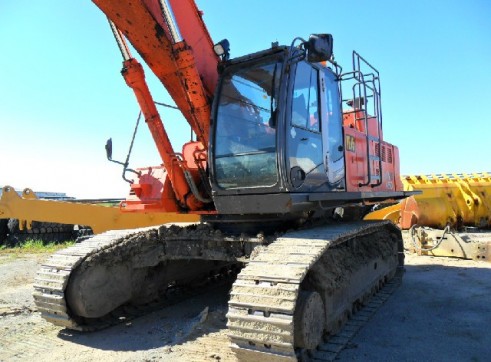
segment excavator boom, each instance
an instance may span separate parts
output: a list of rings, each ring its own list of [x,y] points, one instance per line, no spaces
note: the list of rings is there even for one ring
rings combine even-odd
[[[149,0],[125,1],[95,0],[93,1],[126,37],[166,88],[197,136],[198,140],[206,147],[208,143],[211,100],[216,84],[218,75],[217,71],[218,57],[213,50],[213,45],[208,32],[202,20],[202,14],[192,0]],[[169,18],[165,18],[165,13],[169,13]]]

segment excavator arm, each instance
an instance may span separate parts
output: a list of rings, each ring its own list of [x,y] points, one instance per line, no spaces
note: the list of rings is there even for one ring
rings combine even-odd
[[[199,141],[206,147],[208,143],[211,101],[218,77],[217,69],[218,59],[213,50],[213,44],[208,32],[201,18],[202,14],[192,0],[148,0],[126,1],[94,0],[94,2],[126,37],[167,90],[196,134]]]
[[[139,179],[131,185],[130,197],[122,205],[123,211],[139,211],[151,209],[155,211],[201,211],[211,200],[203,196],[203,177],[199,177],[199,170],[203,171],[206,166],[212,96],[214,92],[218,76],[217,70],[218,58],[213,49],[213,43],[201,18],[202,14],[192,0],[178,1],[157,0],[123,1],[94,0],[95,4],[106,14],[124,59],[122,74],[127,84],[134,92],[162,160],[163,167],[143,169],[139,171]],[[146,82],[143,67],[131,55],[125,39],[126,37],[168,91],[196,135],[198,142],[192,142],[184,146],[183,154],[178,154],[174,151]]]

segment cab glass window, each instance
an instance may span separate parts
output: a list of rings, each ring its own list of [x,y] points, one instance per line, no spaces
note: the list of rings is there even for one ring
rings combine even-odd
[[[297,66],[292,104],[292,125],[316,132],[320,132],[319,117],[318,86],[318,70],[304,62],[300,62]]]

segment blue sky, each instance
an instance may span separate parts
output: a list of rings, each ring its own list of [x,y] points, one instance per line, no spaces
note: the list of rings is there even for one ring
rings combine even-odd
[[[232,57],[268,48],[273,40],[288,46],[295,36],[307,37],[312,33],[333,33],[336,60],[348,70],[351,63],[351,50],[357,50],[381,72],[382,99],[385,139],[400,148],[401,173],[449,173],[491,171],[488,148],[490,142],[491,118],[487,106],[491,101],[491,2],[486,0],[342,1],[318,0],[301,2],[293,0],[251,0],[247,1],[197,0],[213,40],[230,39]],[[0,1],[0,42],[2,53],[0,60],[0,155],[0,185],[8,184],[18,188],[30,187],[35,190],[65,192],[76,197],[125,197],[129,187],[121,178],[121,168],[105,160],[104,145],[107,138],[113,137],[115,159],[125,157],[138,112],[136,100],[120,74],[121,58],[104,15],[89,1],[22,0],[10,1]],[[146,128],[140,127],[131,164],[135,167],[160,164],[159,157]],[[177,111],[162,109],[162,115],[174,144],[180,144],[188,139],[189,128]],[[147,78],[156,101],[172,103],[159,82],[147,70]]]

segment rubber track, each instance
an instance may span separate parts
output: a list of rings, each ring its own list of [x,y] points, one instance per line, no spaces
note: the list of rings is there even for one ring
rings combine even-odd
[[[227,325],[232,343],[232,348],[240,361],[297,361],[294,345],[294,312],[302,281],[316,261],[324,254],[329,247],[340,244],[356,236],[370,234],[384,227],[391,222],[368,223],[363,222],[340,224],[290,233],[279,238],[265,249],[242,270],[232,288],[229,303],[228,321]]]
[[[79,325],[69,314],[64,296],[64,292],[68,282],[71,272],[87,258],[96,253],[124,242],[126,237],[138,230],[121,230],[119,231],[110,231],[95,236],[81,243],[76,244],[66,249],[61,250],[50,256],[46,262],[39,269],[35,278],[33,295],[35,303],[43,318],[56,325],[80,331],[94,330],[94,327]],[[102,325],[95,329],[102,329]]]
[[[91,331],[103,329],[116,324],[125,323],[130,320],[169,305],[177,303],[189,297],[198,295],[208,291],[212,288],[219,287],[225,283],[231,283],[236,277],[235,268],[223,270],[220,266],[221,275],[218,271],[211,279],[207,273],[207,280],[202,280],[199,285],[193,284],[192,288],[180,287],[172,287],[167,290],[164,296],[158,300],[147,304],[134,306],[128,305],[121,306],[109,314],[101,318],[87,320],[82,319],[83,324],[71,317],[66,304],[64,292],[68,283],[71,274],[84,260],[101,251],[128,242],[127,237],[142,231],[153,229],[154,227],[128,230],[109,231],[92,237],[82,242],[60,251],[50,256],[37,272],[34,285],[35,290],[33,294],[35,303],[42,317],[53,324],[78,331]]]
[[[386,283],[380,291],[370,299],[368,303],[349,320],[346,323],[340,332],[331,337],[325,342],[318,346],[312,357],[312,361],[317,362],[331,362],[336,360],[343,349],[345,349],[354,336],[363,328],[370,319],[389,298],[400,285],[402,281],[402,272],[398,275],[394,276],[390,281]]]

